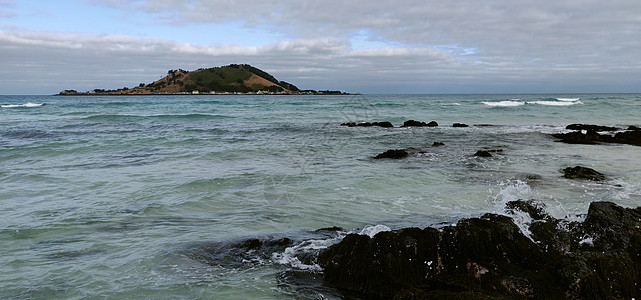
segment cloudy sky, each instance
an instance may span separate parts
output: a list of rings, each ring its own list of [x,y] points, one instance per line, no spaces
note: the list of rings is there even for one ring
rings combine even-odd
[[[90,90],[97,88],[117,88],[151,82],[165,75],[169,69],[194,69],[238,63],[250,64],[305,89],[328,89],[367,93],[528,93],[641,92],[641,1],[633,0],[505,0],[431,0],[409,1],[261,0],[0,0],[0,94],[53,94],[65,89]]]

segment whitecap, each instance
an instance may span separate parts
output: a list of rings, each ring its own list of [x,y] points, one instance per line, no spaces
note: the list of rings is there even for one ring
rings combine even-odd
[[[30,107],[38,107],[43,106],[46,104],[44,103],[34,103],[28,102],[24,104],[6,104],[0,105],[1,108],[13,108]]]
[[[582,102],[580,101],[536,101],[532,101],[530,102],[526,102],[529,104],[533,104],[551,106],[569,106],[577,104],[582,104]]]
[[[570,102],[574,102],[579,100],[581,98],[555,98],[559,101]]]
[[[493,102],[483,101],[482,103],[488,106],[493,107],[514,107],[521,106],[525,104],[525,102],[521,101],[515,101],[509,100],[511,101],[503,101]]]

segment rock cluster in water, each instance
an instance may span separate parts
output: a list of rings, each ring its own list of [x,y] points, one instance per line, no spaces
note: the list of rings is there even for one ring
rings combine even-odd
[[[405,121],[403,125],[400,127],[437,127],[438,125],[439,124],[435,121],[432,121],[428,123],[423,122],[419,121],[411,120],[407,120],[409,121]]]
[[[641,128],[634,126],[630,126],[625,130],[615,127],[584,124],[571,124],[566,127],[566,129],[575,131],[567,133],[560,133],[551,135],[557,138],[562,142],[573,144],[590,144],[613,143],[641,146]],[[605,133],[606,132],[617,132],[613,134]]]
[[[360,122],[362,123],[350,122],[342,123],[341,126],[356,127],[372,127],[376,126],[378,127],[391,128],[395,126],[392,123],[387,121],[381,122]],[[407,120],[399,127],[437,127],[440,125],[435,121],[425,122],[421,121],[411,120]],[[469,127],[469,125],[462,123],[453,123],[452,127],[460,128]]]
[[[390,122],[385,121],[383,122],[364,122],[360,123],[350,122],[340,124],[343,126],[354,127],[372,127],[374,126],[388,128],[394,127],[392,123]]]
[[[621,207],[609,202],[596,202],[591,204],[584,222],[569,222],[556,219],[547,214],[542,203],[530,201],[514,201],[507,204],[508,211],[527,215],[532,220],[529,230],[532,236],[526,237],[510,217],[494,214],[486,214],[479,218],[463,219],[457,225],[440,228],[408,228],[376,234],[373,238],[364,235],[350,234],[339,243],[320,252],[318,262],[324,269],[325,283],[353,296],[368,299],[629,299],[641,297],[641,208],[631,209]]]

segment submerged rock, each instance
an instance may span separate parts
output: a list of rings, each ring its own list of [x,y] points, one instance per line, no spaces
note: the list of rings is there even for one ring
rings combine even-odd
[[[462,128],[469,127],[469,125],[461,123],[455,123],[451,126],[457,128]]]
[[[381,159],[385,158],[390,159],[400,159],[405,158],[409,156],[409,152],[407,150],[403,149],[391,149],[393,150],[388,150],[374,157],[376,159]]]
[[[442,142],[434,142],[432,145],[432,147],[438,147],[446,145]]]
[[[543,206],[530,201],[517,201],[508,205],[509,209],[530,215],[532,236],[526,237],[510,217],[493,214],[459,221],[456,226],[448,226],[439,230],[432,228],[407,228],[378,234],[373,237],[351,234],[340,242],[322,251],[318,258],[319,265],[324,268],[325,283],[357,297],[372,299],[621,299],[639,298],[641,294],[641,225],[641,208],[627,209],[608,202],[592,202],[585,221],[559,225],[560,221],[547,215]]]
[[[570,179],[590,180],[593,181],[602,181],[606,180],[606,176],[603,174],[593,169],[585,167],[579,166],[574,167],[568,167],[562,170],[564,174],[563,177]]]

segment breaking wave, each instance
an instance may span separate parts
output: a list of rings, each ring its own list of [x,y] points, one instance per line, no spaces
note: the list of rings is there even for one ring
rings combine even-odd
[[[4,104],[0,105],[1,108],[23,108],[40,107],[45,105],[45,103],[34,103],[28,102],[24,104]]]

